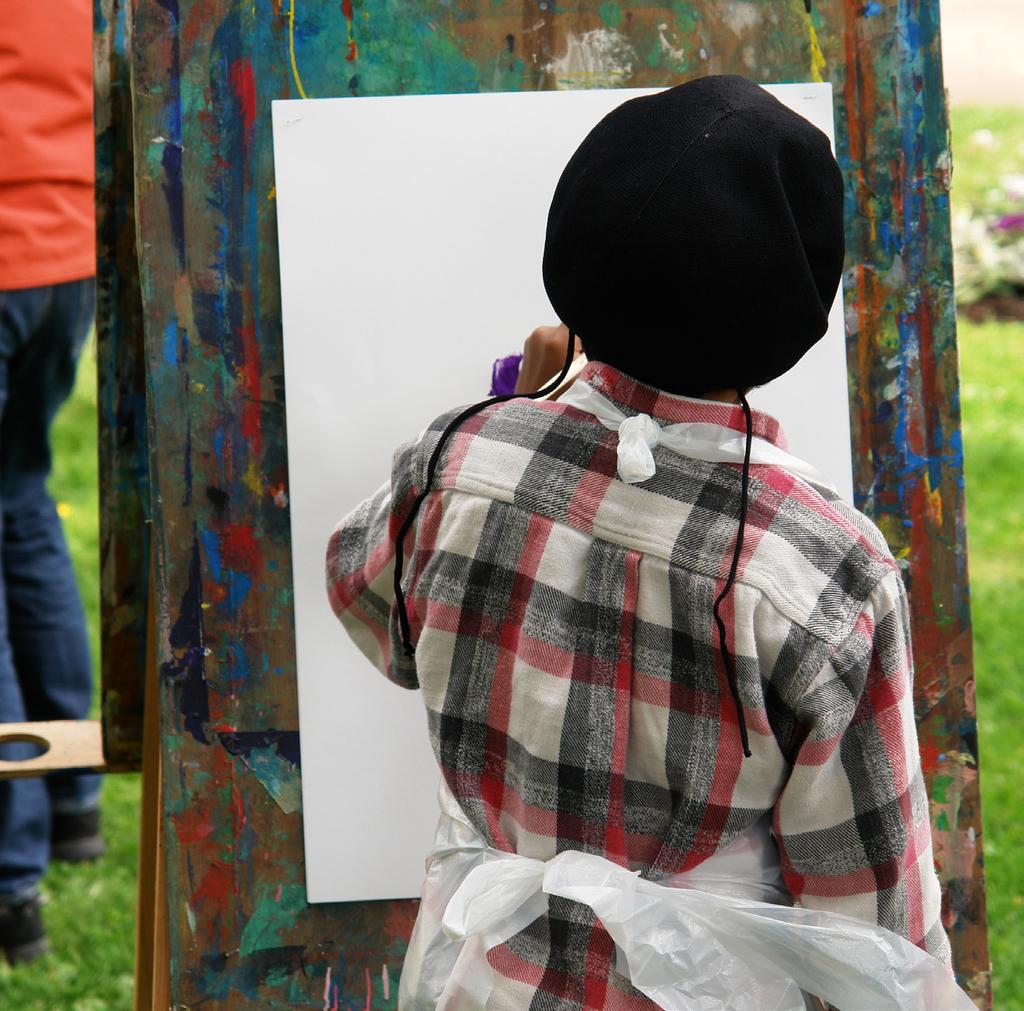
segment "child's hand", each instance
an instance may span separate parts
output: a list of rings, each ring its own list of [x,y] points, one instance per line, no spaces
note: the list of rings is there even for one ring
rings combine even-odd
[[[515,389],[517,394],[530,393],[539,389],[560,373],[565,360],[569,332],[564,323],[556,326],[539,326],[531,333],[524,343],[524,355]],[[578,337],[575,342],[574,358],[583,352]]]

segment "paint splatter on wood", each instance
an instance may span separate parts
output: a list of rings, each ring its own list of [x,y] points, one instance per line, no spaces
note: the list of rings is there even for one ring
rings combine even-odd
[[[99,480],[103,505],[100,516],[101,670],[104,751],[109,768],[121,770],[140,768],[142,751],[143,697],[142,673],[146,663],[150,496],[142,306],[137,260],[130,67],[125,52],[126,10],[124,0],[96,0],[96,45],[94,49],[97,235],[97,393],[99,424]]]

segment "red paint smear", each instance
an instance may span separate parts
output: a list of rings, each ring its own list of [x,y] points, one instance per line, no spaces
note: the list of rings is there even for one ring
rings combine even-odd
[[[346,62],[354,62],[358,56],[358,50],[352,34],[352,24],[354,16],[352,0],[342,0],[341,9],[346,22],[347,34],[347,47]]]
[[[172,815],[178,838],[182,844],[191,844],[203,841],[213,834],[213,826],[209,809],[205,808],[194,809],[190,808],[180,813]]]
[[[222,863],[214,862],[207,869],[193,895],[193,904],[198,907],[206,900],[210,900],[217,908],[224,908],[230,895],[235,892],[235,884],[231,867]]]
[[[251,143],[253,126],[255,121],[255,85],[253,71],[250,61],[245,58],[239,58],[232,65],[229,72],[229,80],[241,107],[243,124],[245,131],[245,143],[247,148]]]
[[[940,750],[933,742],[926,740],[921,740],[919,745],[920,749],[922,769],[926,773],[934,771],[938,765]]]
[[[261,453],[261,412],[260,397],[261,390],[259,349],[256,340],[255,327],[251,323],[239,329],[243,351],[240,379],[244,401],[241,413],[241,433],[249,441],[252,454],[258,458]]]
[[[208,38],[204,37],[209,27],[208,22],[202,17],[185,17],[178,22],[180,28],[182,65],[188,62],[195,56],[196,52],[208,51],[209,43]]]
[[[258,569],[261,561],[261,552],[257,543],[253,526],[251,524],[233,523],[225,527],[221,540],[221,551],[224,564],[231,569],[244,572]]]
[[[388,903],[383,918],[383,936],[390,938],[408,938],[411,934],[419,908],[419,899],[409,901]]]

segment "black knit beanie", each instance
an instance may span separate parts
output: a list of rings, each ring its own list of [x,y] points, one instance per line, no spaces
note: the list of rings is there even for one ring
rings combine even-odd
[[[745,389],[768,382],[790,369],[825,333],[844,258],[842,177],[825,134],[756,84],[737,76],[708,76],[653,95],[627,101],[604,118],[584,140],[562,173],[549,212],[543,267],[545,289],[560,319],[579,335],[588,357],[611,364],[637,379],[667,391],[695,396],[712,389]]]

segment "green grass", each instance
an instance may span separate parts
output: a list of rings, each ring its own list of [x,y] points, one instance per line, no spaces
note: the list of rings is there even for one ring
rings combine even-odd
[[[961,319],[959,329],[980,744],[987,890],[997,1009],[1024,1011],[1024,860],[1024,825],[1020,817],[1020,770],[1024,765],[1024,670],[1024,512],[1020,484],[1024,471],[1024,324],[994,323],[975,325]],[[46,915],[54,953],[33,965],[12,969],[0,964],[0,1008],[24,1011],[111,1011],[131,1008],[139,797],[138,776],[108,776],[104,789],[104,815],[109,854],[97,864],[79,867],[53,866],[43,884],[50,901]],[[57,421],[55,436],[57,467],[50,486],[62,509],[88,615],[94,654],[98,643],[98,558],[95,414],[95,369],[87,349],[75,392]],[[984,202],[1003,175],[1024,172],[1024,110],[954,109],[954,203]],[[969,139],[980,129],[989,129],[998,143],[984,148]]]
[[[1024,848],[1024,827],[1021,820],[1021,769],[1024,764],[1024,699],[1022,695],[1024,656],[1020,632],[1024,626],[1024,510],[1019,483],[1024,472],[1024,324],[993,322],[977,325],[960,323],[960,337],[970,561],[971,573],[987,900],[996,1007],[1004,1011],[1024,1010],[1024,866],[1019,857]]]
[[[975,325],[961,318],[959,328],[969,541],[982,796],[983,835],[990,942],[996,1008],[1002,1011],[1024,1011],[1024,863],[1019,859],[1024,843],[1021,809],[1020,769],[1024,763],[1024,747],[1019,730],[1024,723],[1024,643],[1024,510],[1019,483],[1024,472],[1024,324],[991,322]],[[1008,203],[1000,183],[1006,176],[1024,174],[1024,108],[959,107],[951,111],[954,171],[951,197],[954,209],[1023,210]]]
[[[953,154],[953,168],[951,198],[954,207],[995,208],[1003,211],[1005,198],[1001,193],[1000,181],[1006,176],[1024,174],[1024,109],[1012,107],[987,107],[964,106],[952,108],[950,116]],[[991,143],[986,143],[985,130],[991,135]]]

